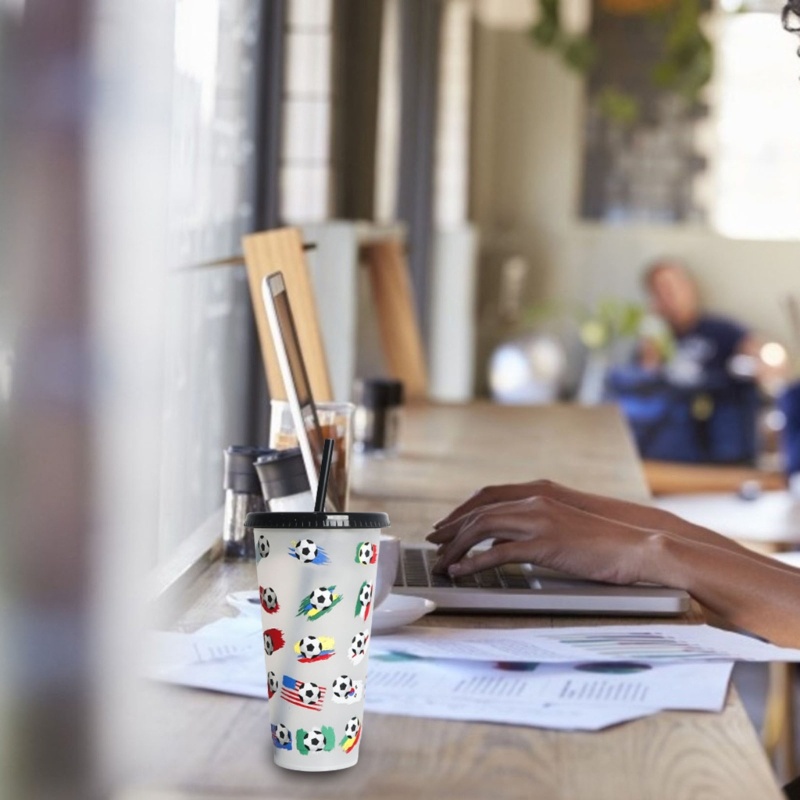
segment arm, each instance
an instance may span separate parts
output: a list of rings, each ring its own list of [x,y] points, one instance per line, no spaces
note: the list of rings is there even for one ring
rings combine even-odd
[[[729,550],[775,568],[795,572],[793,568],[745,548],[736,542],[709,529],[691,523],[674,514],[654,507],[614,498],[584,492],[547,480],[537,480],[532,482],[485,487],[455,509],[446,517],[434,525],[436,529],[453,523],[472,512],[496,503],[535,497],[549,498],[595,515],[642,528],[668,531],[673,535],[691,541]]]
[[[609,499],[602,509],[627,511],[627,520],[600,515],[550,497],[538,495],[477,506],[440,525],[428,538],[441,545],[438,568],[457,576],[509,562],[530,562],[590,579],[624,584],[645,581],[686,590],[710,609],[736,625],[784,645],[800,646],[800,572],[735,546],[718,546],[718,542],[733,544],[706,529],[685,528],[682,533],[661,527],[635,523],[631,515],[639,512]],[[466,555],[474,545],[489,539],[496,539],[490,549]],[[664,514],[660,521],[677,520],[672,515]]]

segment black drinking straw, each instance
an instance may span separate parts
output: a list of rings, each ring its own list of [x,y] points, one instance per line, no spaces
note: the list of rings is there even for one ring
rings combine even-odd
[[[315,505],[315,513],[324,513],[324,508],[328,482],[335,440],[330,438],[324,440],[324,444],[321,465]]]

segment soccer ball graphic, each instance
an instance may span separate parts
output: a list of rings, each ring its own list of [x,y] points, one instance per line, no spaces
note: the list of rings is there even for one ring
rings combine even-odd
[[[273,588],[269,587],[265,588],[261,587],[261,602],[263,607],[268,611],[278,609],[278,601],[277,596]]]
[[[321,654],[323,649],[322,643],[317,636],[306,636],[301,639],[298,644],[301,656],[305,658],[312,658]]]
[[[333,604],[333,594],[331,590],[326,587],[320,587],[311,593],[310,603],[313,608],[318,610],[322,610],[329,607]]]
[[[307,705],[314,705],[318,703],[321,695],[320,687],[313,683],[307,682],[302,684],[296,689],[303,703]]]
[[[306,748],[310,752],[318,752],[324,750],[326,743],[324,733],[318,728],[314,728],[307,732],[304,737],[303,742]]]
[[[354,738],[358,733],[360,729],[360,723],[358,718],[354,716],[349,719],[344,728],[344,733],[347,738]]]
[[[358,549],[357,558],[358,562],[363,565],[367,565],[371,562],[373,553],[372,545],[365,542],[360,545]]]
[[[272,734],[277,743],[281,745],[291,744],[291,732],[284,724],[278,724]]]
[[[359,592],[359,599],[362,605],[365,606],[370,604],[372,597],[372,585],[369,583],[365,583],[361,588]]]
[[[354,664],[358,664],[364,657],[369,636],[368,631],[361,631],[353,637],[348,653],[349,658]]]
[[[267,656],[274,654],[274,645],[271,637],[268,632],[264,632],[263,636],[264,644],[264,649]]]
[[[261,533],[258,537],[256,544],[256,550],[259,560],[268,556],[270,552],[270,546],[265,534]]]
[[[304,563],[312,563],[317,556],[318,552],[316,544],[311,539],[303,539],[296,544],[294,548],[296,554],[299,560]]]
[[[269,694],[271,695],[277,692],[279,688],[278,680],[274,672],[270,671],[268,673],[268,684]]]
[[[341,675],[333,681],[332,689],[335,697],[342,699],[345,699],[353,688],[353,683],[350,677],[346,675]]]

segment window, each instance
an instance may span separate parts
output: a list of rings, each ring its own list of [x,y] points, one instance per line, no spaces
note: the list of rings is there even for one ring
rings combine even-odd
[[[280,216],[287,224],[301,224],[325,221],[329,217],[332,197],[331,140],[332,84],[332,0],[289,0],[285,46],[286,50],[281,171]]]
[[[223,450],[227,445],[248,443],[250,424],[247,414],[253,378],[250,368],[254,334],[245,270],[240,266],[208,266],[209,262],[224,261],[241,252],[240,236],[253,230],[257,168],[255,99],[257,95],[260,0],[178,0],[175,4],[169,214],[169,268],[166,301],[159,538],[153,560],[164,558],[222,504]]]
[[[717,45],[714,116],[711,223],[721,234],[736,238],[763,239],[800,239],[800,150],[797,146],[797,133],[800,128],[800,61],[796,53],[796,45],[782,28],[777,13],[721,13],[717,22],[716,39]]]

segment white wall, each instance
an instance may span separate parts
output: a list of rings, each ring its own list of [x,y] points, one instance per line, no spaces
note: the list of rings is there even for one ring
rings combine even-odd
[[[638,278],[642,266],[650,259],[666,252],[685,259],[698,279],[710,308],[736,316],[771,336],[788,339],[789,327],[780,307],[781,296],[788,291],[800,292],[800,242],[756,242],[726,239],[705,228],[686,226],[612,227],[581,222],[577,216],[581,162],[583,98],[581,81],[550,57],[536,49],[525,32],[494,30],[478,25],[476,40],[472,214],[482,236],[480,296],[483,316],[496,294],[499,261],[515,251],[529,259],[533,267],[527,293],[532,302],[557,298],[570,301],[617,295],[636,298],[640,292]]]

